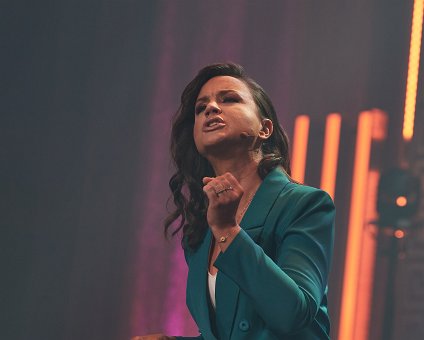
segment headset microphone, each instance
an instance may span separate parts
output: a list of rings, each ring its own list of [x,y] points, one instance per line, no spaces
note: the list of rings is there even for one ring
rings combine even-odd
[[[254,135],[250,134],[247,132],[242,132],[240,135],[240,136],[242,139],[246,139],[250,137],[255,137]]]

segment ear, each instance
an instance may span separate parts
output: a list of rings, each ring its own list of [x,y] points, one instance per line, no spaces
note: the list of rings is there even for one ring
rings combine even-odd
[[[273,124],[271,120],[269,119],[263,119],[262,122],[262,128],[259,132],[258,137],[259,139],[264,140],[268,139],[272,134],[273,130]]]

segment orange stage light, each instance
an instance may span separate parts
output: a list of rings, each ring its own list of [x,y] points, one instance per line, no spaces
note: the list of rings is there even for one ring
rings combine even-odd
[[[414,126],[417,90],[420,61],[421,42],[423,19],[424,0],[415,0],[413,9],[411,33],[408,69],[406,89],[404,113],[403,130],[403,138],[406,142],[412,139],[414,131]]]
[[[394,231],[394,236],[399,239],[403,238],[405,236],[405,232],[402,230],[398,229]]]
[[[372,137],[373,141],[383,141],[386,139],[387,133],[387,128],[388,120],[387,113],[381,110],[377,109],[372,109],[373,118]]]
[[[292,154],[292,163],[291,172],[292,178],[301,183],[305,182],[304,181],[305,171],[307,151],[309,131],[310,120],[307,115],[301,115],[296,117],[295,121]]]
[[[380,174],[379,170],[368,170],[371,156],[371,146],[373,141],[380,142],[385,140],[387,133],[387,114],[383,111],[374,109],[369,111],[364,111],[359,115],[354,164],[347,242],[345,260],[345,269],[343,281],[342,303],[339,330],[339,339],[348,340],[367,340],[369,327],[373,280],[376,251],[376,241],[374,237],[376,227],[368,225],[368,232],[364,232],[368,222],[377,218],[376,204],[377,198],[377,191]]]
[[[356,301],[355,323],[353,339],[358,340],[367,340],[369,335],[369,330],[371,315],[371,309],[373,289],[375,262],[377,243],[375,236],[378,227],[374,225],[369,225],[364,230],[361,243],[360,262],[360,275],[358,278],[358,297]],[[367,221],[376,220],[378,216],[376,209],[377,194],[380,175],[379,170],[370,170],[368,174],[367,188],[368,188],[365,211],[364,226]]]
[[[363,235],[365,209],[365,205],[367,194],[367,182],[372,138],[373,116],[371,111],[364,111],[359,116],[354,165],[351,200],[348,229],[347,246],[345,262],[345,269],[343,281],[342,304],[338,339],[347,340],[358,340],[354,338],[356,306],[358,295],[358,282],[360,263],[361,246]]]
[[[325,135],[323,155],[322,167],[321,172],[321,182],[320,187],[324,190],[334,199],[338,158],[339,143],[340,137],[341,115],[338,113],[332,113],[327,116],[326,122]]]
[[[396,198],[396,205],[400,207],[403,207],[407,205],[407,198],[404,196],[400,196]]]

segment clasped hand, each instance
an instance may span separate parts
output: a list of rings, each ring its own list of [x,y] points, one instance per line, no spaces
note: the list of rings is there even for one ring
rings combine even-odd
[[[213,229],[224,229],[237,226],[237,210],[241,199],[243,195],[243,189],[235,177],[230,173],[228,172],[224,174],[213,178],[211,177],[203,177],[203,183],[204,185],[203,190],[207,196],[209,201],[209,204],[207,212],[207,219],[209,226]]]

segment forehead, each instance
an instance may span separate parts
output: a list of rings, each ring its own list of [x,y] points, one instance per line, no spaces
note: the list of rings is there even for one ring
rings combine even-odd
[[[250,96],[250,90],[244,82],[239,79],[229,76],[217,76],[208,80],[202,87],[198,95],[198,98],[205,96],[209,96],[223,90],[234,90],[240,93],[245,95]]]

